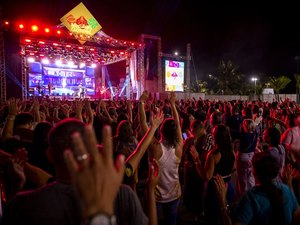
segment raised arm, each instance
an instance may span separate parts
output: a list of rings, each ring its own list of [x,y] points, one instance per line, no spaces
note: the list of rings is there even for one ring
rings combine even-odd
[[[130,123],[132,124],[133,122],[132,105],[132,103],[129,99],[127,102],[128,117]]]
[[[144,108],[145,104],[146,100],[147,102],[148,96],[148,92],[146,91],[144,91],[140,98],[138,108],[139,121],[142,129],[143,133],[147,132],[148,128],[147,122],[146,119],[145,106]]]
[[[179,145],[182,146],[183,142],[182,133],[181,131],[180,120],[176,107],[176,97],[174,92],[172,92],[171,95],[170,100],[172,115],[173,119],[174,119],[177,126],[177,133],[179,140]]]
[[[164,118],[164,116],[162,112],[158,113],[160,114],[155,115],[151,122],[151,126],[146,133],[139,144],[138,145],[136,149],[128,158],[126,162],[126,163],[130,165],[132,171],[131,172],[131,176],[136,171],[141,160],[146,151],[153,140],[153,139],[155,132],[162,122]]]
[[[6,122],[5,122],[2,134],[2,139],[5,140],[13,136],[13,132],[14,122],[16,116],[19,112],[18,100],[12,98],[7,102],[8,106],[8,117],[6,118]]]

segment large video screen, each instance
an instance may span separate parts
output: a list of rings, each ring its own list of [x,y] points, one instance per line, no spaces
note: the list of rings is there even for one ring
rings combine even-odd
[[[71,96],[75,97],[90,96],[95,96],[95,83],[94,68],[88,67],[83,68],[79,69],[75,68],[62,68],[55,65],[44,65],[38,62],[30,63],[29,70],[29,95],[33,95],[35,96],[40,95],[63,96]]]
[[[184,82],[184,69],[185,63],[183,62],[169,60],[165,60],[165,91],[177,91],[181,92],[185,90],[183,88]]]

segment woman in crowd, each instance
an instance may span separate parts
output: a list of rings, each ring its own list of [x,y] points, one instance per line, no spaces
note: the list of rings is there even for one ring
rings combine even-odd
[[[199,216],[203,209],[204,186],[205,182],[199,175],[195,166],[194,161],[192,157],[190,152],[191,148],[196,149],[197,152],[202,162],[205,162],[206,157],[209,151],[211,150],[212,146],[207,137],[208,137],[204,128],[203,123],[199,120],[194,120],[191,124],[190,131],[191,129],[192,136],[185,140],[183,148],[183,156],[182,160],[184,161],[184,187],[183,202],[188,212],[194,213],[197,216]]]
[[[251,161],[257,146],[258,139],[258,135],[255,130],[255,126],[253,120],[249,119],[245,119],[242,124],[243,132],[239,132],[237,136],[239,142],[236,154],[236,160],[237,178],[237,182],[236,186],[237,196],[241,196],[248,190],[254,186],[255,184],[254,178],[251,165]]]
[[[197,170],[199,174],[203,179],[208,181],[205,199],[205,203],[206,213],[209,224],[215,224],[215,225],[220,223],[220,216],[217,198],[216,197],[216,192],[215,188],[213,184],[213,178],[216,174],[220,174],[226,183],[228,187],[227,198],[228,202],[232,203],[233,199],[234,191],[233,185],[230,181],[234,168],[235,157],[233,152],[229,128],[224,125],[218,125],[213,128],[212,134],[214,147],[208,154],[205,164],[201,162],[198,154],[195,149],[191,149],[191,153],[193,157]]]
[[[179,118],[175,103],[176,99],[174,93],[172,93],[170,100],[171,109],[172,113],[172,118],[165,119],[161,126],[160,131],[160,142],[154,138],[152,143],[150,147],[149,156],[157,161],[160,168],[160,177],[158,183],[156,187],[156,199],[158,215],[160,215],[163,211],[163,215],[165,220],[164,224],[171,225],[175,225],[176,223],[177,213],[181,195],[181,189],[179,179],[179,175],[178,170],[181,159],[182,153],[183,142]],[[146,124],[143,125],[147,126]]]

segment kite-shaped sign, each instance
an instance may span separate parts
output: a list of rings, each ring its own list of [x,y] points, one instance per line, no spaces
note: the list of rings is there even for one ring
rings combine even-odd
[[[64,16],[60,19],[61,21],[68,29],[78,40],[81,44],[83,44],[96,34],[102,27],[89,11],[84,5],[85,4],[81,3],[74,8]]]

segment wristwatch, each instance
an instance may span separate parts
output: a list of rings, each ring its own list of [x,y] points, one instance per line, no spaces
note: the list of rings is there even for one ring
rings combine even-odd
[[[98,214],[92,217],[88,220],[83,223],[85,225],[117,225],[116,218],[113,214],[113,216],[110,216],[106,214]]]

